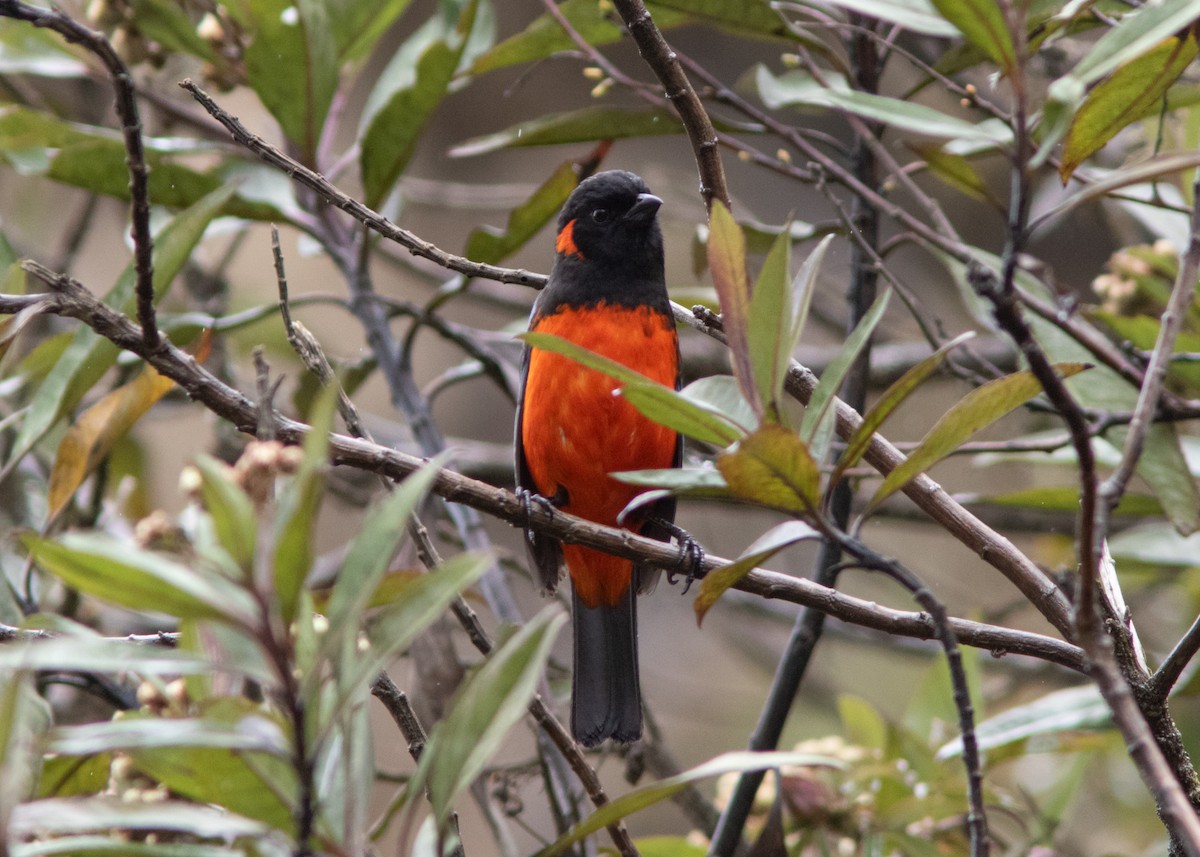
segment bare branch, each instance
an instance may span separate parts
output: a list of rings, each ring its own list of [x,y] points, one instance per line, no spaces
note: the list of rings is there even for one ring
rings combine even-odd
[[[92,30],[73,20],[57,8],[39,8],[17,0],[0,0],[0,17],[10,17],[55,31],[69,42],[83,45],[103,63],[110,77],[115,95],[115,109],[121,122],[130,179],[129,186],[131,201],[131,234],[134,246],[137,307],[137,313],[147,345],[157,347],[160,338],[155,316],[152,253],[153,243],[149,225],[148,168],[146,164],[141,125],[132,75],[103,33]]]

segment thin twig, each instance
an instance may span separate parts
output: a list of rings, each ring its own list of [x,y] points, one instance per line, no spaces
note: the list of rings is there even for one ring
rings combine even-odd
[[[427,259],[445,268],[467,275],[540,288],[545,282],[545,276],[522,270],[478,263],[442,250],[435,245],[392,223],[386,218],[336,188],[319,174],[284,154],[261,138],[247,130],[236,117],[219,107],[206,92],[189,79],[179,83],[219,122],[228,130],[236,141],[299,183],[381,235],[402,245],[414,255]]]
[[[1197,617],[1146,684],[1145,692],[1150,698],[1161,702],[1165,701],[1186,667],[1200,649],[1200,617]]]
[[[153,244],[149,223],[148,168],[146,164],[141,124],[132,75],[103,33],[92,30],[73,20],[57,8],[39,8],[17,0],[0,0],[0,17],[12,17],[56,32],[69,42],[80,44],[96,56],[106,68],[115,93],[115,109],[121,123],[126,152],[126,161],[130,177],[129,188],[131,200],[131,232],[134,248],[134,264],[136,281],[137,315],[148,346],[157,347],[160,338],[155,316],[152,254]]]
[[[1190,222],[1189,244],[1180,261],[1177,277],[1162,317],[1157,339],[1149,360],[1126,438],[1120,462],[1112,474],[1099,486],[1100,504],[1096,538],[1100,541],[1106,537],[1108,517],[1123,495],[1140,459],[1162,395],[1174,345],[1187,317],[1187,311],[1195,298],[1197,280],[1200,275],[1200,175],[1193,184],[1194,204]]]
[[[637,45],[642,58],[655,73],[664,87],[666,95],[682,121],[692,146],[700,179],[700,193],[707,208],[711,208],[712,202],[715,198],[731,208],[731,203],[718,147],[719,141],[708,114],[683,70],[674,51],[670,47],[653,21],[652,16],[641,0],[614,0],[613,4]]]

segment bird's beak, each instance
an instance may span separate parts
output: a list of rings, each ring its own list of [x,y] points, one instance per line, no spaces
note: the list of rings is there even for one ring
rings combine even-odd
[[[643,193],[638,195],[637,199],[632,207],[626,213],[625,218],[634,221],[647,221],[653,218],[663,202],[661,198],[649,193]]]

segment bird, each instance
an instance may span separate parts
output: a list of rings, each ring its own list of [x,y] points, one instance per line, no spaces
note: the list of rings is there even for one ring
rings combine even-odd
[[[635,173],[609,169],[582,180],[569,196],[558,217],[553,268],[532,309],[528,330],[556,335],[627,366],[660,383],[678,390],[680,382],[679,344],[665,280],[663,241],[657,215],[662,202]],[[627,505],[644,489],[615,480],[610,474],[620,471],[679,467],[682,456],[682,436],[644,416],[616,392],[619,382],[568,357],[526,346],[523,359],[515,441],[517,490],[557,509],[603,525],[615,526]],[[579,545],[564,543],[526,528],[525,539],[530,563],[545,590],[552,593],[560,580],[564,562],[572,587],[573,663],[570,729],[581,746],[596,747],[608,739],[628,744],[642,737],[642,716],[637,637],[637,595],[653,588],[658,570]],[[675,499],[667,496],[629,514],[619,523],[639,534],[664,541],[682,532],[674,525]]]

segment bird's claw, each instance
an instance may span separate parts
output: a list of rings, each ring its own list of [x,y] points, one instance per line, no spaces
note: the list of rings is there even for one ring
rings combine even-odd
[[[666,520],[656,519],[657,523],[669,532],[679,546],[679,559],[676,570],[666,570],[667,583],[674,586],[679,569],[686,568],[685,582],[682,594],[686,595],[694,581],[701,577],[704,558],[705,554],[701,546],[687,531],[671,522]]]
[[[535,503],[544,509],[548,513],[552,514],[559,508],[554,498],[548,498],[540,494],[518,486],[514,492],[520,501],[525,515],[525,524],[527,528],[533,517],[533,507]]]

